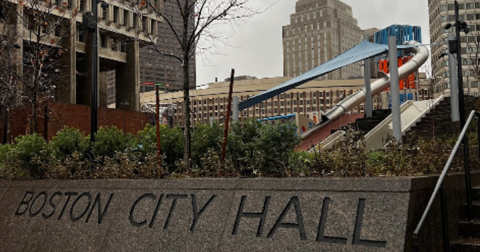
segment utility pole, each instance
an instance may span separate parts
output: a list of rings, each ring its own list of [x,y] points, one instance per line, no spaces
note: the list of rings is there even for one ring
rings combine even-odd
[[[82,30],[86,30],[92,33],[93,40],[92,43],[92,66],[91,70],[92,80],[91,107],[91,132],[90,137],[91,143],[95,142],[95,135],[98,129],[98,70],[99,69],[98,64],[98,9],[97,5],[101,2],[101,6],[104,10],[108,8],[108,4],[106,2],[99,0],[92,0],[92,12],[88,12],[83,14],[83,21],[81,26]]]

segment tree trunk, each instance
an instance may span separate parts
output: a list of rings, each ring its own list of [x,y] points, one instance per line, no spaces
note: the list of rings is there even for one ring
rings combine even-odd
[[[183,105],[184,125],[184,163],[185,165],[184,168],[186,172],[189,168],[190,170],[191,150],[191,142],[190,119],[190,112],[189,89],[189,81],[190,83],[189,76],[189,58],[187,53],[184,57],[183,67],[184,81],[183,89],[184,93]]]
[[[33,134],[37,132],[37,98],[36,91],[33,92],[32,103],[32,116],[31,131],[30,129],[31,134]]]

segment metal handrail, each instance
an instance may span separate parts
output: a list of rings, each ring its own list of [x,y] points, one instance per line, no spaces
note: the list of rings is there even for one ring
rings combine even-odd
[[[450,166],[464,138],[468,128],[473,118],[476,114],[475,110],[472,110],[468,119],[464,126],[458,139],[440,176],[438,180],[434,190],[425,210],[416,228],[413,233],[413,239],[417,239],[420,230],[423,224],[436,196],[440,189],[443,185],[444,180]],[[468,176],[467,180],[470,180],[470,175],[466,170],[465,174],[466,178]],[[471,205],[471,198],[467,197],[467,204]],[[471,188],[467,188],[467,191],[471,190]],[[468,160],[464,160],[464,162],[469,162]],[[447,222],[443,225],[448,224]],[[443,187],[442,190],[443,192]]]

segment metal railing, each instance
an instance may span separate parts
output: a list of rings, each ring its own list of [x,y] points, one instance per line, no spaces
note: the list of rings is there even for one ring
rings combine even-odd
[[[465,136],[468,128],[472,121],[475,115],[480,119],[480,115],[473,110],[472,110],[461,132],[445,166],[441,173],[425,210],[420,220],[413,233],[414,242],[418,237],[419,233],[436,197],[437,193],[440,193],[441,214],[442,220],[442,227],[443,245],[444,251],[450,251],[450,246],[448,230],[448,222],[446,200],[446,196],[444,182],[446,175],[462,142],[468,146],[468,140]],[[467,205],[467,217],[470,221],[472,218],[472,212],[471,181],[469,165],[469,160],[464,160],[465,170],[466,191]],[[478,123],[477,132],[480,136],[480,123]],[[479,139],[479,148],[480,146],[480,137]]]

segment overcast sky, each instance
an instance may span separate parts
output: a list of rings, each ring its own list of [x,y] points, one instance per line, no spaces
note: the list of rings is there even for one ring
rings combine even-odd
[[[197,85],[203,85],[214,81],[216,76],[220,82],[230,76],[230,72],[233,67],[237,76],[242,75],[255,76],[259,78],[268,77],[283,76],[282,27],[289,24],[290,15],[295,12],[295,0],[250,0],[250,5],[254,8],[265,8],[276,1],[276,3],[263,13],[245,21],[231,26],[214,28],[228,30],[223,34],[227,39],[227,43],[216,43],[216,54],[205,53],[197,56],[196,65]],[[429,43],[428,0],[341,0],[352,7],[354,18],[358,19],[358,24],[361,29],[376,28],[382,29],[393,24],[421,26],[423,43]]]

